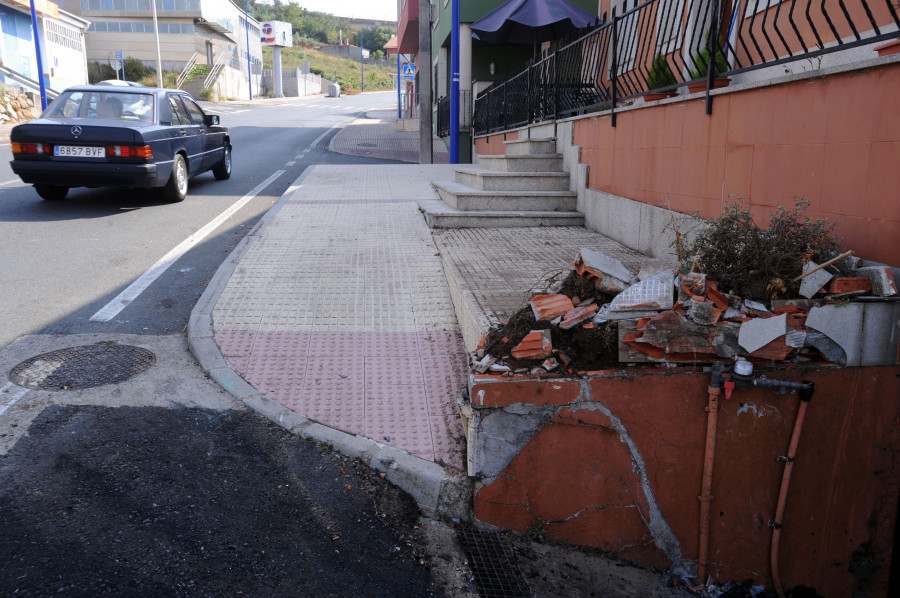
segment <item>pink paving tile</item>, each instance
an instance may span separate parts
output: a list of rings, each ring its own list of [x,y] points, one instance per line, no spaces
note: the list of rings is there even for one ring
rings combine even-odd
[[[346,385],[353,384],[362,387],[365,379],[364,357],[354,357],[310,355],[307,360],[306,376],[308,381],[316,381],[320,384],[341,384]]]
[[[395,393],[373,394],[366,393],[366,415],[365,434],[370,438],[407,451],[412,454],[433,460],[434,450],[428,413],[423,401],[404,401],[397,398],[416,395],[418,389],[407,388],[401,385],[395,389]]]
[[[215,340],[223,356],[250,356],[255,333],[242,331],[217,331],[215,334]]]
[[[312,355],[363,356],[365,352],[364,340],[367,333],[349,332],[319,332],[310,334],[309,353]]]
[[[365,380],[367,385],[372,384],[386,385],[395,384],[401,385],[408,384],[423,385],[424,379],[420,357],[416,356],[409,357],[397,356],[365,357]]]
[[[418,337],[416,332],[401,332],[399,333],[367,333],[364,342],[365,352],[366,356],[405,356],[418,355]]]
[[[306,355],[309,348],[310,333],[300,332],[257,332],[252,346],[252,354],[255,356],[279,356]]]
[[[419,350],[421,355],[461,353],[465,355],[465,351],[461,334],[454,331],[434,331],[418,333],[418,338]]]

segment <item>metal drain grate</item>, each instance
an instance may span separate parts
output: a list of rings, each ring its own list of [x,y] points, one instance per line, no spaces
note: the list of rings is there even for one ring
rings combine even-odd
[[[357,143],[358,148],[359,147],[370,148],[375,148],[379,146],[375,143]]]
[[[14,367],[9,376],[10,381],[20,386],[37,390],[52,391],[83,389],[121,382],[150,368],[155,364],[156,356],[150,351],[136,346],[109,344],[97,344],[73,347],[45,353],[29,359]]]
[[[471,567],[478,588],[482,598],[530,598],[531,592],[516,563],[515,556],[510,547],[495,534],[485,532],[466,526],[458,526],[458,536]]]

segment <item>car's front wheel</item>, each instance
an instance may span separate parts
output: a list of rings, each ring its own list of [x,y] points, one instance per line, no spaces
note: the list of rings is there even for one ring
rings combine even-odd
[[[232,164],[231,147],[227,143],[224,147],[224,154],[222,160],[213,168],[212,172],[217,180],[225,180],[231,177]]]
[[[184,200],[187,194],[188,186],[188,176],[187,167],[184,158],[181,154],[176,154],[174,158],[172,172],[170,178],[164,187],[162,193],[164,198],[170,202],[180,202]]]
[[[63,200],[67,195],[69,188],[64,186],[41,184],[36,184],[34,187],[39,196],[44,200],[53,201]]]

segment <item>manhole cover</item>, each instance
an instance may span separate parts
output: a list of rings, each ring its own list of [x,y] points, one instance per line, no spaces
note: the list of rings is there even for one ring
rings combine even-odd
[[[484,598],[531,598],[531,592],[520,571],[513,550],[495,534],[484,532],[468,526],[458,526],[458,533],[464,552],[468,560],[480,594]]]
[[[13,368],[9,376],[10,381],[20,386],[37,390],[54,391],[83,389],[121,382],[152,367],[155,363],[155,354],[145,349],[129,345],[97,344],[67,348],[50,352],[28,359]]]
[[[360,147],[373,148],[378,147],[377,144],[373,143],[358,143],[357,146]]]

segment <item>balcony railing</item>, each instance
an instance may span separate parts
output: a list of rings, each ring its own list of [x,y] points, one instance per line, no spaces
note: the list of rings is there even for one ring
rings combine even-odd
[[[438,100],[437,107],[437,133],[439,137],[448,137],[450,134],[450,118],[451,114],[450,103],[450,96],[444,96]],[[459,122],[460,130],[470,130],[472,122],[472,94],[471,90],[460,90],[460,102],[459,109],[460,113]]]
[[[475,99],[474,132],[480,134],[506,130],[537,122],[603,110],[613,110],[612,123],[615,127],[615,104],[653,92],[676,94],[681,87],[699,83],[707,95],[707,112],[711,114],[712,100],[709,91],[715,86],[717,78],[822,56],[899,37],[900,17],[894,0],[649,0],[618,16],[614,11],[608,22],[570,43],[565,43],[555,52],[536,63],[530,63],[483,92]]]

